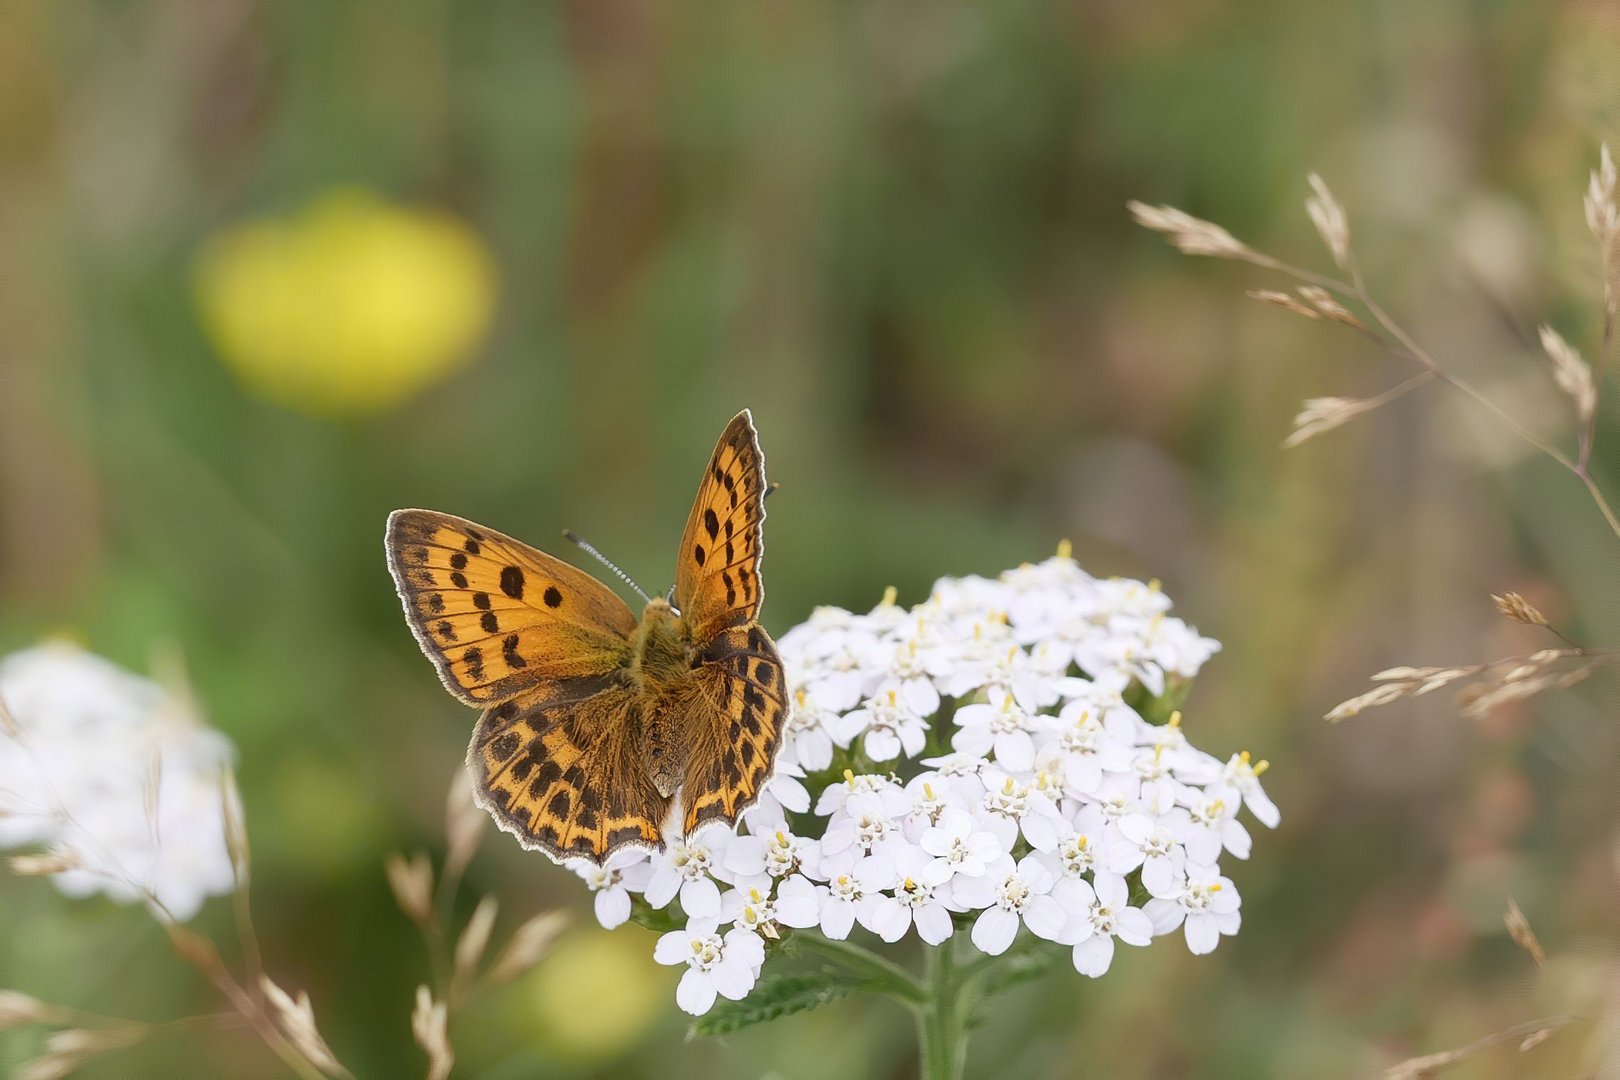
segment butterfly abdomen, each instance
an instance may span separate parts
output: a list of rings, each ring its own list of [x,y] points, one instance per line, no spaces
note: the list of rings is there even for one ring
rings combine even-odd
[[[690,685],[694,651],[682,632],[681,624],[667,600],[655,599],[649,602],[632,640],[629,676],[641,700],[643,762],[647,773],[663,796],[670,797],[683,780],[689,744],[672,718],[683,711],[681,703]]]

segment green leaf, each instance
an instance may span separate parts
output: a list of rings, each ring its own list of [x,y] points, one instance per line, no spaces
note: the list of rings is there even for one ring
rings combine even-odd
[[[689,1029],[688,1038],[717,1036],[795,1013],[809,1011],[866,989],[866,982],[839,972],[818,972],[763,977],[747,997],[740,1001],[720,1000],[711,1011],[693,1022]]]
[[[981,994],[985,999],[1042,976],[1053,969],[1061,959],[1070,954],[1068,947],[1050,945],[1044,942],[1006,955],[991,965],[984,975]]]

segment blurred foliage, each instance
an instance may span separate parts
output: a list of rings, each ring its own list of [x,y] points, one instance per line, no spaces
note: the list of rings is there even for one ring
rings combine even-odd
[[[62,632],[139,669],[159,642],[179,645],[215,721],[239,745],[260,927],[277,981],[310,991],[327,1040],[362,1077],[420,1071],[406,1018],[426,957],[382,877],[387,852],[430,842],[473,717],[445,695],[404,627],[382,560],[382,520],[398,505],[445,509],[561,551],[560,528],[579,529],[652,589],[662,585],[703,457],[728,416],[752,406],[780,493],[770,501],[767,624],[780,632],[821,602],[868,607],[889,583],[913,603],[940,573],[993,572],[1072,540],[1089,570],[1160,578],[1188,621],[1227,643],[1184,707],[1200,746],[1266,755],[1285,826],[1230,872],[1245,895],[1245,932],[1202,959],[1169,942],[1130,955],[1101,983],[1057,972],[1009,994],[976,1034],[972,1070],[987,1075],[1351,1075],[1543,1014],[1612,958],[1616,937],[1614,686],[1603,683],[1473,723],[1429,697],[1331,730],[1318,717],[1382,666],[1486,659],[1539,646],[1531,630],[1494,617],[1488,593],[1517,588],[1583,641],[1620,642],[1613,544],[1577,486],[1432,389],[1286,455],[1278,447],[1301,397],[1376,392],[1406,373],[1353,338],[1241,299],[1257,271],[1185,260],[1127,222],[1126,198],[1172,203],[1299,261],[1325,260],[1299,206],[1314,167],[1345,201],[1374,288],[1426,341],[1540,428],[1562,423],[1556,391],[1515,330],[1549,318],[1582,347],[1598,333],[1596,261],[1579,214],[1585,171],[1620,119],[1620,23],[1610,6],[1450,0],[1424,4],[823,4],[150,2],[7,0],[0,9],[0,648]],[[460,1075],[900,1076],[912,1068],[907,1017],[860,997],[715,1040],[688,1041],[647,940],[584,930],[457,1032]],[[105,1012],[159,1019],[213,1006],[138,911],[64,901],[44,882],[0,880],[0,983]],[[225,1034],[153,1041],[89,1075],[266,1075],[275,1067],[249,1039]],[[573,877],[493,835],[471,870],[471,890],[587,909]],[[1540,981],[1500,926],[1512,892],[1555,957]],[[373,191],[388,235],[349,240],[328,194]],[[405,279],[406,321],[347,338],[390,274]],[[1547,1075],[1573,1071],[1583,1034],[1572,1030],[1534,1052]],[[417,248],[426,216],[461,222],[447,255]],[[1594,469],[1614,491],[1620,431],[1603,429]],[[32,1052],[35,1034],[0,1034],[0,1073]],[[1474,1075],[1511,1075],[1521,1066],[1510,1048],[1473,1064]],[[475,312],[498,278],[499,302],[486,337]],[[239,230],[284,230],[254,256]]]

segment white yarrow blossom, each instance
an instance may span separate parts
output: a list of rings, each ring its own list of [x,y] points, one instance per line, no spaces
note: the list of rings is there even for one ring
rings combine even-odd
[[[619,852],[601,865],[580,861],[575,866],[575,870],[594,894],[594,911],[599,922],[606,929],[613,929],[629,920],[632,910],[631,892],[644,892],[654,871],[644,851]]]
[[[72,897],[102,893],[121,903],[153,896],[167,914],[184,921],[195,915],[207,897],[230,893],[236,884],[227,842],[225,775],[234,753],[228,740],[203,724],[186,703],[151,680],[132,674],[71,644],[53,643],[12,654],[0,662],[0,697],[11,723],[0,725],[0,847],[46,845],[61,869],[51,875],[58,888]]]
[[[1047,866],[1040,855],[1030,853],[1015,865],[1010,856],[1003,856],[978,877],[959,877],[953,881],[953,898],[966,909],[983,909],[971,930],[973,944],[988,955],[999,955],[1011,946],[1021,922],[1038,936],[1050,940],[1058,940],[1071,916],[1059,901],[1048,895],[1059,879]]]
[[[702,1015],[712,1007],[718,995],[740,1001],[753,987],[765,958],[763,940],[754,933],[739,926],[721,935],[716,919],[697,918],[690,921],[684,930],[672,931],[661,936],[654,949],[654,959],[663,965],[689,965],[677,987],[677,1005],[692,1015]]]
[[[1090,577],[1062,549],[1057,557],[989,577],[941,578],[925,603],[903,610],[889,593],[870,613],[823,607],[777,640],[791,696],[775,767],[758,799],[733,830],[714,824],[655,853],[580,871],[595,893],[599,920],[613,926],[646,909],[678,909],[687,926],[658,940],[657,960],[686,967],[676,1001],[694,1015],[750,992],[769,954],[821,954],[836,966],[868,946],[850,939],[858,927],[885,946],[915,932],[930,948],[942,945],[960,924],[979,953],[999,957],[1028,928],[1032,947],[1070,947],[1076,970],[1096,978],[1112,967],[1117,940],[1137,947],[1179,929],[1194,953],[1206,952],[1241,925],[1239,892],[1216,864],[1223,854],[1247,859],[1253,843],[1238,814],[1244,809],[1270,828],[1279,815],[1258,782],[1268,766],[1242,753],[1223,760],[1194,747],[1172,703],[1219,645],[1169,614],[1170,601],[1156,583]],[[1143,909],[1129,903],[1136,888],[1152,897]]]
[[[1200,955],[1213,951],[1222,935],[1236,935],[1241,923],[1240,898],[1234,884],[1211,866],[1189,866],[1184,878],[1179,879],[1171,897],[1151,899],[1144,907],[1144,912],[1150,920],[1155,934],[1164,935],[1182,926],[1190,952]]]

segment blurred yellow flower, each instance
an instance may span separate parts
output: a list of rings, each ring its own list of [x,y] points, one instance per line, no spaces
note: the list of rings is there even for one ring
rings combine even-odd
[[[322,197],[293,219],[246,222],[219,232],[206,243],[196,266],[195,289],[204,324],[220,356],[253,394],[309,414],[340,415],[380,410],[396,405],[464,364],[490,325],[497,281],[492,257],[480,237],[464,223],[440,211],[392,205],[361,189],[340,189]]]
[[[609,932],[590,927],[566,935],[536,969],[531,999],[544,1031],[546,1049],[561,1057],[580,1064],[606,1062],[632,1050],[668,1010],[672,981],[652,959],[650,934],[622,931]]]

